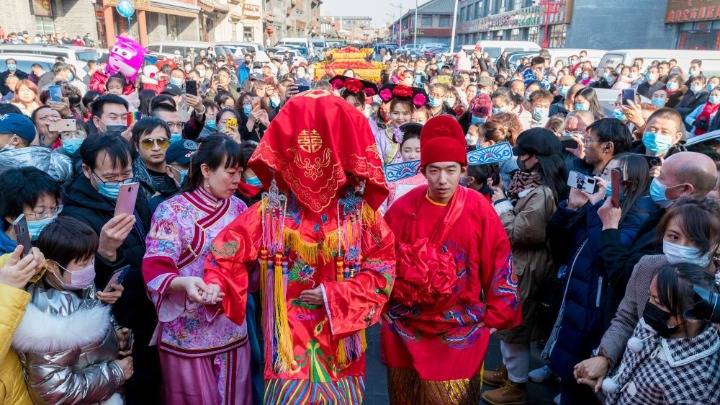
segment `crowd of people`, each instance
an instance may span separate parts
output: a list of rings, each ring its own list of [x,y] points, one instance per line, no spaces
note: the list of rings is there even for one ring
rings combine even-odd
[[[21,72],[9,58],[0,78],[0,219],[0,325],[0,403],[256,404],[362,403],[365,389],[365,329],[379,322],[383,363],[388,367],[388,395],[392,404],[532,404],[526,384],[559,381],[558,404],[664,404],[720,402],[720,337],[712,322],[696,314],[696,287],[717,290],[720,240],[720,120],[720,77],[704,75],[701,59],[682,67],[672,58],[597,68],[582,53],[553,63],[546,51],[511,70],[505,55],[493,62],[479,46],[475,51],[421,58],[381,51],[382,76],[376,84],[351,71],[332,72],[272,54],[270,63],[200,54],[194,59],[145,64],[134,79],[117,73],[99,85],[91,79],[104,63],[88,61],[86,81],[79,81],[74,67],[59,60],[50,71]],[[505,143],[512,147],[513,157],[469,167],[468,153]],[[491,339],[499,340],[503,366],[492,371],[483,367]],[[597,89],[636,90],[633,100],[620,95],[609,109],[598,98]],[[418,169],[400,180],[386,181],[387,167],[414,162]],[[22,244],[21,219],[25,219],[32,247]],[[126,207],[128,185],[138,185],[137,198]],[[540,358],[545,366],[530,370],[532,357]],[[5,41],[20,41],[14,32]]]
[[[27,30],[16,32],[8,32],[0,25],[0,43],[26,45],[40,44],[47,45],[61,45],[84,46],[91,47],[95,46],[96,42],[88,32],[81,36],[78,34],[73,37],[67,32],[61,34],[51,33],[47,34],[43,33],[30,34]]]

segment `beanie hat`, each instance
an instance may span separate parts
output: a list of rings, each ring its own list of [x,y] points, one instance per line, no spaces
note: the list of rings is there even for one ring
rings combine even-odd
[[[461,126],[455,118],[450,115],[441,115],[431,119],[423,126],[420,137],[421,143],[421,166],[424,167],[430,163],[441,162],[457,162],[464,166],[467,165],[466,143],[464,133]]]

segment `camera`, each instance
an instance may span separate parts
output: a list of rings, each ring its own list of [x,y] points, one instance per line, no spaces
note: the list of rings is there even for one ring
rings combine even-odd
[[[685,312],[687,318],[703,320],[713,323],[720,323],[720,295],[716,292],[697,286],[693,286],[695,304],[693,308]]]

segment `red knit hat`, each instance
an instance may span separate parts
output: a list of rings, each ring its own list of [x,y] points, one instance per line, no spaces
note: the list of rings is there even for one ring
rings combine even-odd
[[[422,129],[420,138],[421,142],[421,166],[425,166],[431,163],[440,162],[457,162],[464,166],[467,165],[466,143],[464,134],[461,126],[455,118],[450,115],[441,115],[428,120]]]

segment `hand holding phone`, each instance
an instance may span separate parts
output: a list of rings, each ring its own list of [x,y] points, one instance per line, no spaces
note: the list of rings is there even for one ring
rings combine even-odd
[[[612,190],[611,198],[611,202],[613,207],[618,208],[620,207],[620,197],[622,190],[622,172],[617,168],[611,170],[611,192]]]
[[[568,178],[567,185],[573,188],[577,189],[586,193],[587,194],[594,194],[598,192],[599,188],[597,181],[594,177],[588,176],[576,171],[570,171]]]
[[[311,90],[310,89],[310,86],[306,85],[297,85],[298,92],[300,93]]]
[[[72,119],[61,119],[56,121],[49,123],[48,128],[50,131],[57,132],[73,132],[77,130],[76,120]]]
[[[58,103],[62,101],[62,87],[59,85],[52,85],[48,87],[48,93],[49,97],[52,102]]]
[[[185,83],[185,89],[187,94],[190,94],[197,97],[198,93],[197,81],[193,80],[187,80]]]
[[[622,104],[627,106],[631,105],[630,102],[635,103],[636,97],[635,99],[636,95],[635,89],[630,88],[628,89],[623,89],[622,92]]]
[[[24,214],[20,214],[12,224],[15,235],[16,240],[18,245],[22,245],[23,247],[22,258],[31,253],[32,245],[31,236],[29,232],[27,221]]]
[[[116,203],[114,215],[125,214],[133,215],[138,192],[139,188],[139,183],[133,182],[134,183],[123,184],[121,185]]]

